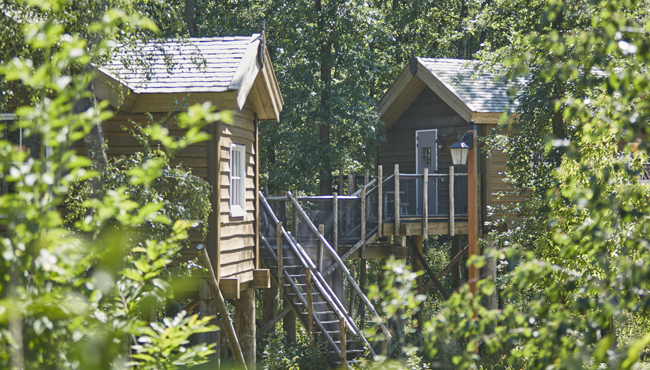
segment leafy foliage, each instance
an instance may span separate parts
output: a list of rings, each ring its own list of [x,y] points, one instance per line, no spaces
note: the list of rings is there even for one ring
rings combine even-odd
[[[197,228],[205,238],[207,231],[207,222],[210,209],[209,195],[211,191],[211,186],[199,177],[194,176],[180,165],[170,167],[168,155],[160,149],[152,147],[151,139],[140,126],[136,125],[132,133],[143,147],[143,151],[127,156],[122,156],[110,160],[109,165],[101,174],[101,189],[94,189],[93,183],[89,181],[73,185],[70,193],[75,195],[66,198],[66,205],[70,212],[66,218],[70,224],[82,220],[88,216],[91,199],[102,199],[110,190],[122,188],[132,201],[142,204],[152,204],[159,209],[159,216],[166,216],[172,223],[178,220],[193,220],[198,222]],[[135,240],[150,239],[170,234],[171,226],[152,220],[146,223]],[[132,182],[134,174],[142,170],[147,171],[147,163],[158,163],[160,172],[152,183],[147,185]],[[103,225],[106,229],[113,230],[120,225],[116,220],[110,221],[106,220]],[[185,246],[189,245],[189,239],[182,242]],[[131,213],[139,212],[139,209],[133,209]]]
[[[80,232],[72,233],[65,228],[59,208],[73,184],[96,177],[89,160],[69,148],[91,130],[92,125],[111,117],[103,102],[80,113],[74,110],[80,100],[91,97],[88,88],[93,76],[86,72],[91,61],[101,57],[113,41],[113,36],[130,29],[155,32],[153,25],[139,16],[111,9],[86,26],[98,36],[98,42],[90,46],[84,33],[66,29],[71,3],[53,0],[38,2],[14,1],[3,9],[21,9],[3,15],[37,14],[30,22],[24,22],[15,28],[14,41],[24,40],[23,53],[0,65],[3,80],[34,91],[32,104],[18,107],[11,130],[21,129],[25,138],[39,136],[44,145],[39,152],[28,153],[16,147],[3,136],[0,140],[0,175],[2,181],[13,183],[13,192],[0,195],[0,225],[2,229],[0,275],[5,278],[0,290],[0,366],[15,368],[55,368],[104,369],[131,366],[138,368],[175,368],[204,362],[213,349],[203,346],[191,346],[187,340],[190,335],[217,329],[203,320],[181,314],[153,325],[143,320],[153,302],[171,297],[173,293],[168,283],[160,277],[188,234],[193,222],[179,219],[172,223],[161,202],[156,204],[146,197],[134,200],[128,189],[151,190],[167,168],[161,155],[141,156],[139,166],[130,166],[124,185],[105,189],[100,198],[91,198],[84,205],[89,211],[73,225]],[[193,107],[177,115],[179,126],[188,129],[188,134],[180,140],[171,139],[164,128],[154,124],[141,130],[153,140],[163,142],[171,155],[192,143],[207,139],[198,131],[205,123],[228,118],[217,113],[207,104]],[[145,225],[165,231],[163,235],[136,241],[133,235]]]

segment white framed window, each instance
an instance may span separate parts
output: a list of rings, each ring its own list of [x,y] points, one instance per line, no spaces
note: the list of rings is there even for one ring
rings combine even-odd
[[[243,145],[235,144],[231,144],[230,151],[230,213],[231,217],[242,217],[246,215],[245,198],[246,160],[246,147]]]

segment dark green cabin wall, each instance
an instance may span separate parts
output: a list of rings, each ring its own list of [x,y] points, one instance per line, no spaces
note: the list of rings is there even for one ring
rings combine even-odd
[[[415,152],[415,130],[438,129],[438,138],[443,138],[446,147],[438,150],[438,167],[439,173],[448,173],[448,169],[451,164],[451,158],[449,150],[449,146],[457,141],[458,136],[466,132],[468,123],[428,87],[425,87],[404,113],[390,129],[386,131],[386,142],[379,146],[377,164],[383,166],[383,174],[385,178],[394,172],[394,164],[400,164],[399,172],[412,174],[416,173]],[[456,172],[467,172],[465,167],[456,168]]]

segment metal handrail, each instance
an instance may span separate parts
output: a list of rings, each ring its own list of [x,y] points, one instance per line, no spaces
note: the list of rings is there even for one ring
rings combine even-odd
[[[366,305],[370,311],[375,317],[379,323],[384,334],[388,339],[392,338],[388,330],[382,322],[381,318],[377,313],[372,304],[358,286],[338,254],[324,237],[318,230],[294,197],[291,192],[287,192],[287,195],[291,200],[298,211],[306,222],[311,230],[329,251],[341,268],[350,283],[358,293],[361,299]]]
[[[314,320],[321,331],[325,336],[326,339],[333,348],[338,356],[341,357],[341,353],[339,349],[318,318],[314,311],[312,314]],[[284,267],[283,267],[282,275],[284,276],[286,274],[291,286],[294,290],[297,296],[303,305],[303,307],[307,307],[307,303],[302,296],[300,291],[297,287]],[[273,251],[265,237],[262,237],[263,244],[267,248],[271,255],[275,260],[278,264],[278,259],[276,254]],[[277,283],[278,285],[282,284],[282,279],[281,281],[279,277]],[[292,300],[287,300],[290,302]]]
[[[322,294],[331,302],[330,305],[333,310],[339,317],[344,316],[349,327],[355,328],[356,332],[350,333],[354,336],[360,336],[361,333],[352,320],[349,318],[344,306],[339,300],[337,296],[327,289],[331,290],[318,270],[317,267],[309,257],[300,244],[294,242],[293,238],[286,231],[285,227],[281,227],[282,236],[286,239],[303,266],[309,268],[321,286],[319,286],[320,293]],[[266,210],[270,215],[273,221],[277,224],[279,221],[266,200],[264,196],[260,192],[260,198]]]

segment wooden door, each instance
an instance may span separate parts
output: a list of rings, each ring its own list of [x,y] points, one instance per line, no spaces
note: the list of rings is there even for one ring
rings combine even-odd
[[[416,164],[417,174],[423,174],[426,167],[429,174],[437,173],[438,169],[437,136],[437,130],[433,129],[431,130],[420,130],[416,131]],[[429,178],[428,187],[428,212],[430,216],[438,213],[437,184],[435,178]],[[423,181],[418,179],[417,194],[417,203],[418,207],[417,214],[422,216],[422,201]]]

